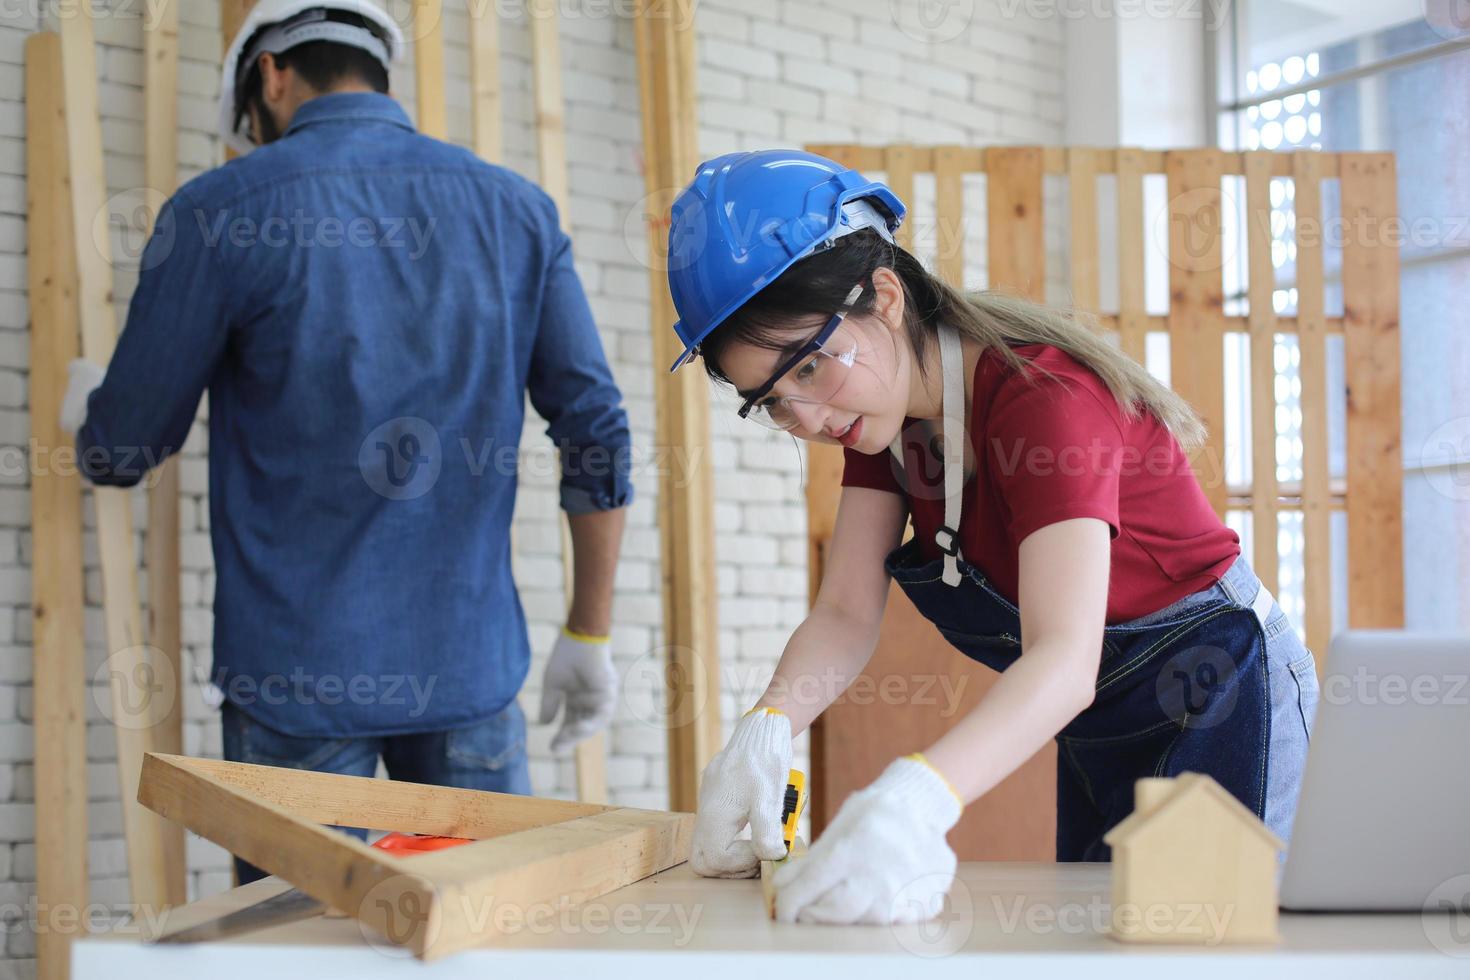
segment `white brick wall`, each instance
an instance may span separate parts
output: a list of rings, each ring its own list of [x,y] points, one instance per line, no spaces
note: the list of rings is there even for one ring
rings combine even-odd
[[[904,0],[700,0],[698,14],[701,154],[812,142],[1060,142],[1062,127],[1062,26],[1056,17],[1028,21],[1025,6],[990,0],[952,5],[944,42],[920,41],[896,28],[893,9],[916,6]],[[572,227],[578,262],[631,416],[636,446],[652,451],[652,359],[647,317],[648,281],[638,204],[644,193],[632,24],[607,13],[620,5],[564,0],[563,33]],[[736,421],[727,398],[712,396],[722,655],[721,705],[726,731],[761,691],[789,634],[803,616],[806,580],[801,450],[789,440]],[[33,975],[34,937],[25,923],[34,889],[29,497],[23,470],[0,478],[0,910],[4,948],[0,977]],[[608,773],[614,803],[659,807],[667,805],[663,731],[650,722],[661,629],[655,497],[659,475],[652,464],[640,472],[617,584],[613,651],[626,676],[626,694],[611,733]],[[55,2],[36,1],[0,10],[0,453],[23,453],[29,435],[25,391],[28,363],[25,243],[23,44],[29,32],[56,26]],[[97,26],[103,129],[111,194],[142,185],[141,4],[110,0]],[[529,711],[538,703],[540,668],[563,611],[554,479],[526,478],[516,519],[516,562],[537,659],[522,701]],[[217,7],[207,0],[181,3],[180,179],[216,164],[220,151],[212,133],[220,45]],[[208,542],[204,427],[196,425],[183,457],[183,591],[186,662],[195,678],[208,672],[213,582]],[[89,698],[90,865],[95,901],[121,905],[127,898],[112,732]],[[502,24],[507,165],[533,178],[528,30],[522,16]],[[467,34],[462,4],[448,2],[446,32],[450,134],[470,143]],[[574,764],[548,754],[549,730],[531,726],[533,786],[542,795],[571,796]],[[191,892],[201,895],[229,885],[228,858],[217,846],[190,840]],[[219,755],[218,720],[191,686],[187,704],[186,752]],[[95,537],[86,535],[89,666],[101,665],[102,639]],[[120,259],[117,274],[119,323],[137,275]],[[406,66],[393,77],[396,93],[413,112],[413,72]],[[523,445],[544,446],[541,421],[531,416]],[[392,11],[407,21],[408,0],[392,0]],[[145,510],[140,496],[136,510],[141,534]]]

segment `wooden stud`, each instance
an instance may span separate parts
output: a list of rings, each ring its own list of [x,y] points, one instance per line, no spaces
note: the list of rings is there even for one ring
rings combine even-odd
[[[1325,295],[1321,198],[1321,153],[1300,151],[1293,154],[1296,224],[1296,271],[1300,393],[1302,456],[1305,639],[1309,649],[1326,651],[1332,624],[1330,492],[1326,338],[1324,316]]]
[[[469,0],[468,9],[470,21],[471,103],[475,152],[483,159],[495,163],[503,162],[502,97],[500,74],[499,25],[496,4]]]
[[[180,594],[180,490],[177,454],[158,467],[148,492],[148,526],[145,542],[145,564],[148,580],[147,626],[149,642],[168,664],[171,675],[183,678]],[[144,23],[145,177],[147,192],[160,202],[172,195],[177,186],[178,4],[164,3]],[[157,725],[155,749],[176,754],[183,751],[182,698],[177,698]],[[174,835],[177,847],[183,848],[182,833]],[[182,857],[177,863],[180,873],[184,873]]]
[[[1146,313],[1144,244],[1145,240],[1143,195],[1144,183],[1142,151],[1131,148],[1121,148],[1116,151],[1116,184],[1118,224],[1119,311],[1117,321],[1121,349],[1141,364],[1146,364],[1146,348],[1149,319]]]
[[[448,138],[447,109],[445,94],[445,79],[442,0],[412,0],[413,10],[415,81],[418,130],[425,135],[443,140]]]
[[[888,186],[906,207],[912,209],[914,201],[914,185],[913,146],[905,144],[892,144],[885,149],[883,169],[886,173]],[[911,210],[896,232],[895,241],[900,247],[908,251],[913,252],[915,237],[915,220]]]
[[[959,147],[938,147],[934,153],[936,194],[936,215],[937,237],[936,271],[951,287],[963,291],[965,287],[965,254],[967,217],[964,206],[963,176]]]
[[[1210,149],[1173,151],[1166,153],[1165,170],[1168,183],[1168,242],[1170,292],[1169,329],[1171,340],[1171,386],[1197,410],[1207,428],[1206,443],[1193,457],[1194,469],[1207,498],[1223,520],[1228,489],[1225,480],[1223,308],[1221,220],[1222,216],[1220,151]]]
[[[668,368],[682,349],[671,327],[676,319],[665,278],[669,212],[675,195],[691,179],[698,163],[695,109],[692,0],[642,0],[635,15],[635,36],[641,100],[649,257],[658,445],[689,455],[682,480],[671,466],[661,478],[659,496],[668,705],[670,802],[676,810],[692,810],[697,806],[699,772],[721,745],[714,554],[713,486],[709,457],[709,392],[703,373],[694,367],[670,374]]]
[[[1386,153],[1349,153],[1341,155],[1341,208],[1345,233],[1342,261],[1347,388],[1347,479],[1352,502],[1348,510],[1348,621],[1351,628],[1401,628],[1404,624],[1404,583],[1399,310],[1399,256],[1394,223],[1398,220],[1394,156]]]
[[[846,165],[862,170],[882,170],[886,146],[839,144],[811,144],[807,150],[834,159],[843,159]],[[1062,147],[1037,147],[1039,168],[1043,174],[1053,176],[1066,175],[1068,149]],[[1134,149],[1141,171],[1145,173],[1163,173],[1167,154],[1174,151]],[[962,169],[968,172],[986,172],[990,166],[987,157],[990,148],[977,148],[962,149]],[[1242,175],[1244,171],[1244,153],[1216,150],[1222,175]],[[917,172],[933,171],[934,147],[915,146],[913,164]],[[1117,173],[1117,151],[1098,150],[1096,160],[1096,173]],[[1274,154],[1271,176],[1291,177],[1291,153]],[[1338,177],[1337,154],[1323,155],[1323,177]]]
[[[531,0],[528,9],[532,49],[533,94],[535,109],[535,130],[542,188],[553,198],[562,214],[564,227],[569,224],[565,216],[567,206],[568,186],[565,133],[565,110],[563,97],[558,29],[557,0]]]
[[[596,812],[580,813],[584,805],[505,794],[461,790],[149,754],[140,795],[149,808],[288,881],[307,894],[350,915],[422,959],[432,959],[485,942],[496,934],[496,908],[526,909],[587,901],[687,860],[694,814],[619,808],[595,808]],[[374,818],[371,801],[385,791],[397,794],[397,817],[404,832],[443,833],[446,827],[473,828],[474,822],[462,819],[472,811],[492,820],[505,810],[518,814],[511,822],[493,825],[494,835],[452,850],[404,858],[371,848],[356,839],[318,825],[313,818],[333,810],[342,794],[359,801],[340,816],[344,819]],[[421,808],[403,806],[407,794],[419,797]]]
[[[169,677],[144,646],[130,491],[121,488],[97,487],[93,489],[104,603],[104,616],[122,810],[133,902],[157,910],[182,902],[182,848],[171,845],[178,832],[137,804],[136,795],[143,755],[152,748],[156,723],[180,696],[179,677]],[[117,332],[113,301],[113,278],[107,239],[94,235],[94,224],[105,215],[107,190],[101,140],[92,5],[78,4],[72,16],[62,18],[61,42],[73,237],[78,264],[78,302],[82,355],[100,366],[109,363]]]
[[[1088,148],[1071,148],[1067,155],[1069,199],[1071,216],[1069,257],[1071,278],[1072,304],[1077,309],[1095,313],[1099,306],[1098,225],[1096,180],[1098,151]]]
[[[33,446],[48,453],[31,471],[32,536],[33,694],[36,897],[41,908],[79,910],[88,903],[87,838],[86,667],[83,622],[83,563],[80,476],[73,467],[62,467],[59,452],[71,442],[58,423],[70,362],[78,356],[76,264],[70,216],[60,42],[56,33],[40,32],[26,39],[28,297],[31,311],[29,399]],[[36,936],[38,980],[64,980],[69,974],[69,937],[63,929],[41,929]]]
[[[1248,281],[1252,456],[1252,480],[1250,498],[1253,533],[1252,565],[1264,587],[1276,594],[1279,575],[1277,458],[1276,454],[1275,339],[1278,321],[1274,305],[1275,272],[1272,255],[1270,186],[1271,154],[1265,150],[1245,153],[1246,220],[1246,242],[1248,258]]]
[[[1041,147],[991,148],[985,151],[987,184],[988,284],[990,289],[1006,291],[1039,302],[1045,299],[1045,256],[1042,217]]]

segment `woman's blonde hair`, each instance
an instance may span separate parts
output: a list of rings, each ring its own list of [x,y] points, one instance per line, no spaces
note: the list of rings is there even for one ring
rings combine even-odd
[[[939,323],[948,323],[986,349],[994,350],[1014,369],[1034,382],[1033,372],[1048,373],[1023,359],[1012,348],[1017,345],[1042,344],[1060,349],[1097,374],[1115,398],[1126,418],[1138,418],[1145,410],[1161,422],[1187,452],[1203,444],[1206,433],[1202,421],[1185,400],[1158,381],[1146,369],[1105,339],[1089,316],[994,291],[963,293],[927,271],[916,257],[869,229],[845,236],[829,248],[796,263],[737,310],[701,343],[701,356],[710,376],[724,383],[731,381],[720,367],[720,354],[731,344],[741,342],[780,351],[790,343],[790,331],[828,318],[858,281],[868,285],[853,308],[854,316],[870,313],[875,296],[870,277],[882,265],[894,270],[905,290],[905,328],[921,366]]]

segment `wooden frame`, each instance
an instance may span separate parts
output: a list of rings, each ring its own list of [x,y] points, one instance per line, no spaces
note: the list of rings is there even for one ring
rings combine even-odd
[[[613,807],[149,753],[138,798],[142,804],[289,882],[310,896],[348,914],[421,959],[431,959],[484,942],[494,935],[497,909],[510,907],[524,913],[533,906],[583,902],[688,860],[694,814]],[[320,824],[476,838],[478,842],[448,850],[405,857],[388,854]]]
[[[1254,527],[1253,566],[1267,588],[1278,589],[1277,521],[1283,512],[1303,512],[1305,633],[1321,667],[1331,633],[1331,513],[1346,510],[1348,526],[1348,626],[1356,628],[1400,628],[1404,620],[1402,481],[1400,438],[1397,252],[1385,231],[1396,218],[1393,157],[1384,153],[1285,153],[1117,148],[823,145],[807,148],[867,172],[885,172],[896,194],[909,201],[915,173],[933,173],[941,215],[964,214],[960,177],[967,173],[986,173],[989,286],[1042,299],[1045,280],[1041,194],[1044,175],[1067,177],[1070,187],[1071,290],[1075,306],[1088,312],[1138,360],[1150,331],[1171,335],[1171,384],[1199,410],[1209,429],[1208,443],[1194,459],[1206,493],[1218,513],[1249,511]],[[1229,486],[1225,478],[1224,336],[1250,335],[1251,417],[1254,431],[1273,434],[1251,444],[1253,485]],[[1303,477],[1298,485],[1277,482],[1273,345],[1274,334],[1296,334],[1300,347]],[[1295,317],[1277,316],[1272,304],[1269,189],[1272,177],[1295,181],[1298,308]],[[1163,173],[1168,186],[1169,313],[1148,315],[1144,303],[1144,178]],[[1249,258],[1248,316],[1224,313],[1221,245],[1222,177],[1244,177],[1244,242]],[[1096,176],[1114,174],[1117,182],[1118,310],[1098,312]],[[1337,334],[1344,338],[1348,395],[1346,479],[1330,479],[1327,452],[1327,339]],[[1322,184],[1330,179],[1341,182],[1344,316],[1327,316],[1324,307]],[[962,287],[964,237],[941,220],[937,272]],[[825,447],[812,447],[814,475],[832,470],[817,461]],[[835,500],[836,481],[808,492]]]

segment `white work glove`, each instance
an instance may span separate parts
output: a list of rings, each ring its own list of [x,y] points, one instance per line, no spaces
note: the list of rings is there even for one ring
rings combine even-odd
[[[776,708],[756,708],[741,718],[725,748],[714,756],[703,771],[690,858],[691,867],[697,874],[708,877],[747,878],[759,873],[759,861],[780,859],[786,855],[781,816],[792,759],[792,730],[789,718]],[[737,839],[748,822],[752,831],[751,839]]]
[[[779,866],[774,877],[776,919],[783,922],[859,923],[882,924],[927,921],[940,913],[956,872],[957,858],[944,836],[962,815],[962,803],[946,779],[917,754],[894,760],[875,782],[847,798],[831,823],[805,855]]]
[[[101,383],[105,375],[105,369],[88,360],[79,358],[71,361],[68,368],[68,382],[60,410],[60,427],[68,434],[74,436],[86,420],[89,396]]]
[[[551,750],[556,753],[606,729],[615,710],[618,693],[618,677],[611,658],[609,637],[593,637],[574,633],[564,628],[559,635],[543,674],[539,723],[552,723],[560,706],[565,705],[561,725],[550,744]]]

